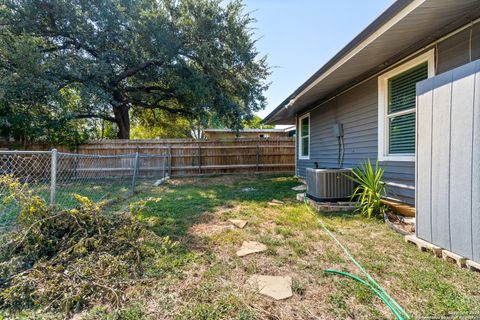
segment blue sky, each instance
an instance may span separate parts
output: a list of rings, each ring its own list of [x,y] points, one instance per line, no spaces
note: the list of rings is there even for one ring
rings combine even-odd
[[[263,118],[299,86],[379,15],[395,1],[392,0],[244,0],[248,10],[257,20],[255,33],[258,39],[257,48],[262,55],[267,55],[269,64],[272,68],[272,74],[268,80],[272,83],[266,94],[269,106],[257,114]]]

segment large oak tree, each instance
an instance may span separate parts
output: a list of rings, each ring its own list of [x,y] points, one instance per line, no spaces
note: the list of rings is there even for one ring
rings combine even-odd
[[[243,4],[238,0],[225,5],[221,0],[4,0],[0,7],[0,108],[7,117],[15,114],[17,110],[33,109],[48,110],[43,115],[75,119],[97,118],[115,123],[118,128],[118,138],[130,138],[130,116],[134,110],[158,109],[192,119],[214,116],[221,118],[224,125],[233,128],[239,128],[243,120],[265,106],[263,92],[266,88],[265,80],[269,71],[264,57],[259,57],[251,29],[253,20],[244,10]]]

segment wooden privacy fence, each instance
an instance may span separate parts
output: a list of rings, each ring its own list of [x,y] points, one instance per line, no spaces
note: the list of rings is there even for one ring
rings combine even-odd
[[[294,138],[286,137],[258,139],[205,140],[181,139],[155,140],[112,140],[92,141],[78,147],[77,152],[83,154],[110,155],[131,154],[135,153],[165,155],[169,157],[167,167],[170,176],[180,176],[225,173],[285,172],[294,172],[295,166],[295,145]],[[143,159],[142,168],[154,167],[158,166],[154,160]]]

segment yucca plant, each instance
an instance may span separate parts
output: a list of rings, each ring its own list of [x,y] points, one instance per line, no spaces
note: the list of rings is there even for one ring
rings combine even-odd
[[[357,167],[352,170],[352,175],[348,177],[353,180],[357,185],[352,196],[352,200],[356,200],[357,204],[356,211],[367,217],[378,216],[384,217],[383,216],[387,207],[381,202],[382,197],[386,195],[386,188],[384,183],[382,180],[384,170],[378,166],[378,159],[375,163],[375,167],[371,164],[370,158],[359,167]]]

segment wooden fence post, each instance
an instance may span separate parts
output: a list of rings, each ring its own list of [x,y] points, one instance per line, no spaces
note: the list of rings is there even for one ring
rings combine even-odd
[[[163,157],[162,160],[162,178],[165,178],[166,176],[166,170],[165,172],[166,166],[166,162],[168,158],[169,157]]]
[[[257,141],[256,150],[256,172],[259,172],[259,162],[260,158],[259,149],[259,144]]]
[[[169,160],[168,167],[168,175],[171,179],[172,175],[172,146],[173,145],[169,144],[168,149],[168,162]]]
[[[136,151],[133,166],[133,173],[131,189],[131,196],[133,196],[135,191],[135,187],[138,173],[139,165],[139,153],[137,152]]]
[[[201,146],[199,142],[198,144],[198,173],[201,174],[201,167],[202,159],[201,150]]]

